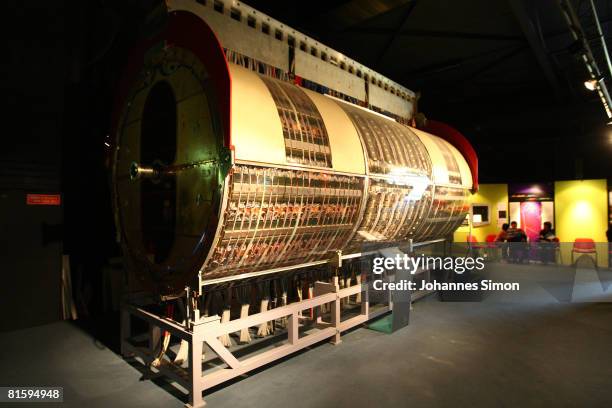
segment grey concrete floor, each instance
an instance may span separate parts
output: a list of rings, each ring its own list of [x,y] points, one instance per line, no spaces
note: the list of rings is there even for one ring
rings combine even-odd
[[[415,305],[409,326],[391,335],[360,328],[346,333],[340,346],[324,343],[293,356],[245,378],[214,390],[204,397],[211,407],[459,407],[612,407],[612,302],[560,303],[552,298],[537,302],[486,301],[481,303],[441,302],[431,296]],[[60,407],[182,407],[184,402],[159,381],[141,381],[142,373],[73,324],[64,322],[13,332],[0,334],[0,385],[59,385],[65,388],[65,402]]]

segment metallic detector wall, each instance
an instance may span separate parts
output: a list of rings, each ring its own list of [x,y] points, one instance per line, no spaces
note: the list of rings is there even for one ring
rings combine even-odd
[[[228,105],[224,104],[211,58],[204,58],[190,44],[164,40],[165,48],[154,42],[144,49],[144,62],[127,87],[125,99],[119,105],[120,112],[116,134],[116,153],[113,178],[116,213],[125,252],[144,282],[155,282],[159,291],[170,293],[179,291],[202,271],[205,280],[329,258],[330,251],[358,252],[364,247],[391,245],[411,238],[418,241],[446,237],[462,222],[468,210],[466,199],[473,180],[463,155],[444,140],[358,106],[231,64],[227,67],[231,83]],[[229,146],[224,133],[229,128]]]

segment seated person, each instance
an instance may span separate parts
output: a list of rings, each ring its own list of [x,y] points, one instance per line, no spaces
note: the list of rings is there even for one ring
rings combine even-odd
[[[541,242],[554,242],[556,238],[554,231],[552,228],[552,223],[548,221],[547,221],[543,223],[543,229],[540,231],[538,240]]]
[[[509,225],[508,223],[504,223],[501,228],[501,230],[498,234],[496,238],[496,242],[506,242],[508,237],[508,233]]]
[[[507,242],[509,225],[508,223],[504,223],[501,228],[501,230],[498,234],[495,241],[501,243],[503,243],[499,246],[501,249],[502,259],[507,260],[508,258],[508,246]]]
[[[527,237],[524,231],[520,228],[518,228],[518,225],[516,221],[512,221],[510,224],[510,227],[507,231],[507,241],[512,242],[525,242],[527,241]]]
[[[540,258],[543,263],[546,264],[550,262],[555,262],[555,247],[553,243],[558,241],[553,229],[552,228],[552,223],[548,221],[543,223],[543,229],[540,231],[538,239],[540,252]]]
[[[510,223],[510,227],[507,232],[507,242],[509,242],[509,257],[511,262],[517,262],[521,263],[525,260],[526,252],[526,247],[527,237],[525,233],[522,229],[518,228],[518,224],[515,220]]]

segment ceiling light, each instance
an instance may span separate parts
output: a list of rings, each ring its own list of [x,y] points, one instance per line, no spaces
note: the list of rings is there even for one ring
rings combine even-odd
[[[584,86],[589,90],[592,91],[596,90],[599,86],[599,82],[604,78],[601,78],[597,79],[590,79],[584,82]]]

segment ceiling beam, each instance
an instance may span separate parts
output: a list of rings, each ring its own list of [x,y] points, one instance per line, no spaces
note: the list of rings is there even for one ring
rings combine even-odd
[[[393,32],[389,39],[381,51],[376,62],[376,66],[379,67],[387,54],[392,47],[398,36],[398,35],[404,28],[417,3],[417,0],[412,0],[412,2],[408,4],[406,9],[402,16],[401,21]]]
[[[429,30],[405,29],[396,34],[397,37],[421,37],[444,38],[457,39],[480,40],[506,41],[517,42],[524,42],[525,38],[521,36],[503,35],[497,34],[477,33]],[[355,33],[359,33],[375,35],[387,35],[395,33],[392,29],[371,27],[355,27],[348,30],[346,32]]]
[[[386,10],[373,14],[368,17],[352,23],[343,27],[338,27],[332,34],[334,35],[352,30],[360,26],[369,24],[378,20],[382,18],[393,14],[404,7],[410,4],[414,0],[405,0],[399,4],[391,6]],[[366,0],[366,2],[369,1],[371,0]]]
[[[455,58],[448,60],[440,61],[435,63],[420,67],[404,74],[402,78],[409,81],[420,80],[430,75],[439,74],[448,70],[460,68],[478,61],[482,59],[495,56],[496,61],[500,54],[505,55],[508,53],[517,51],[517,45],[508,45],[504,47],[460,58]],[[522,46],[521,50],[525,48]]]
[[[561,89],[556,75],[554,71],[543,43],[535,28],[528,11],[523,0],[508,0],[514,15],[518,22],[544,75],[554,92],[556,97],[560,97]]]
[[[525,47],[521,46],[510,50],[502,55],[498,56],[492,61],[473,72],[468,76],[464,77],[461,82],[464,83],[480,77],[487,72],[505,63],[511,59],[525,50]]]
[[[552,39],[560,36],[567,35],[571,35],[571,30],[568,28],[564,28],[566,29],[557,30],[544,33],[544,38],[548,40],[548,39]],[[610,18],[601,20],[600,21],[601,26],[606,25],[612,23],[612,18]],[[607,37],[611,37],[612,35],[612,34],[608,33]]]
[[[509,49],[506,53],[501,54],[491,61],[472,72],[468,75],[460,79],[451,82],[445,81],[442,94],[448,95],[450,93],[456,94],[455,90],[465,87],[468,84],[475,85],[484,88],[491,88],[491,86],[479,81],[483,75],[508,61],[517,55],[528,50],[527,46],[520,46]],[[431,71],[426,74],[439,73],[454,68],[463,67],[462,63],[455,63],[455,65],[450,65],[442,69],[438,68],[435,72]],[[429,75],[420,75],[411,78],[412,81],[423,81]],[[428,95],[436,95],[436,90],[429,88],[425,88]],[[499,79],[493,83],[500,85]],[[501,86],[505,88],[505,84]]]

